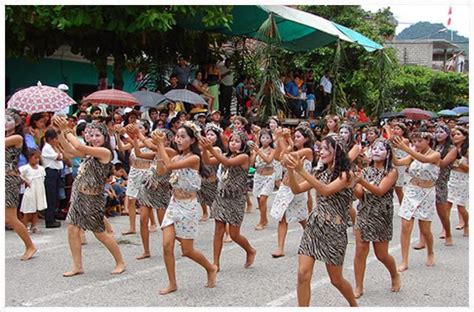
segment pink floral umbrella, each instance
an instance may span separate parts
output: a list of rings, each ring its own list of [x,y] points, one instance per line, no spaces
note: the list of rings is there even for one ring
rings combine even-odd
[[[75,101],[64,92],[55,87],[43,86],[39,80],[37,86],[33,86],[19,91],[14,94],[7,103],[7,107],[31,114],[41,112],[54,112],[61,111],[65,108],[76,103]]]

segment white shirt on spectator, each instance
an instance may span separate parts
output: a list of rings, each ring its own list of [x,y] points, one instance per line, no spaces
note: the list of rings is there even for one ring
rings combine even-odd
[[[328,78],[327,79],[325,75],[324,74],[320,81],[320,85],[323,86],[324,92],[331,94],[332,84]]]
[[[221,79],[221,83],[226,86],[233,86],[234,80],[233,73],[231,70],[231,68],[227,68],[224,64],[222,64],[217,67],[219,68],[221,72],[221,76],[224,76],[222,75],[230,71],[230,73]]]
[[[49,143],[45,143],[45,144],[42,150],[41,157],[42,163],[44,168],[57,169],[61,170],[62,168],[63,170],[63,164],[62,160],[57,160],[58,154]]]

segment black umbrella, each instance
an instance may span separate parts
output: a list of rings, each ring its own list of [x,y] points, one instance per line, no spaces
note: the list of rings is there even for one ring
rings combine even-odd
[[[405,115],[399,112],[385,112],[378,118],[383,119],[397,118],[401,118],[405,117]]]

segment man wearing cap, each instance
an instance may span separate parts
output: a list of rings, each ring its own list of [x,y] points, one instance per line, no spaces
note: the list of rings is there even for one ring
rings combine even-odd
[[[214,110],[211,114],[211,123],[217,127],[220,128],[221,112],[217,110]]]
[[[69,87],[65,84],[60,84],[56,87],[60,90],[67,94],[68,94]],[[63,109],[59,114],[69,115],[70,113],[70,106],[68,106],[64,108]]]
[[[199,126],[203,129],[205,128],[206,120],[206,114],[202,113],[199,113],[194,116],[195,121],[199,124]]]

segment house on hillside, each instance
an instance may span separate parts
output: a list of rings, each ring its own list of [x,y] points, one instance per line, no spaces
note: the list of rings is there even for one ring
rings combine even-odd
[[[387,41],[384,46],[392,47],[396,50],[396,54],[399,64],[406,65],[416,65],[425,66],[437,70],[462,72],[463,73],[468,74],[469,69],[468,64],[468,57],[464,51],[458,45],[443,39],[415,39],[413,40],[401,40]]]

